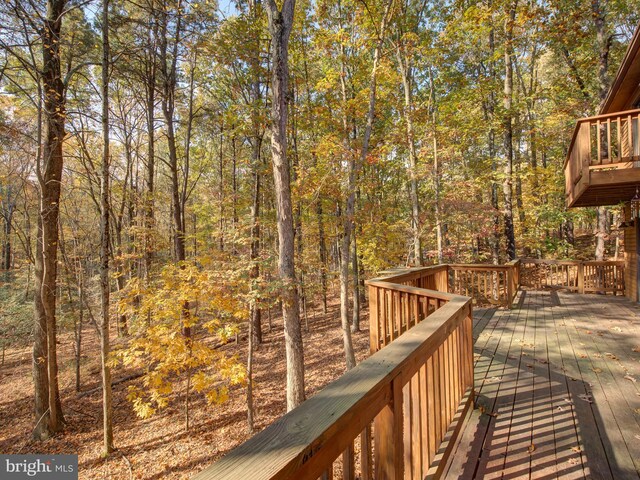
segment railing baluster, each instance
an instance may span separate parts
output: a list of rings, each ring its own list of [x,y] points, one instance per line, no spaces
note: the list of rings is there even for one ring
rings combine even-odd
[[[428,390],[427,394],[428,410],[428,420],[427,424],[428,430],[428,451],[429,453],[428,460],[429,465],[433,461],[435,454],[437,442],[436,436],[437,426],[439,421],[437,404],[436,399],[437,394],[435,369],[434,362],[434,353],[427,360],[426,364],[427,368],[427,384]]]
[[[430,464],[429,455],[429,421],[428,398],[427,362],[421,366],[419,373],[420,410],[420,427],[421,433],[420,440],[422,464],[422,468],[420,474],[420,478],[424,478],[428,469]]]
[[[607,132],[607,153],[608,157],[607,159],[607,163],[611,163],[612,161],[612,155],[611,134],[611,120],[612,119],[608,118],[606,123],[607,127],[606,134]]]
[[[376,417],[374,427],[374,435],[375,449],[374,454],[376,469],[376,478],[383,479],[400,479],[404,477],[403,426],[403,412],[402,387],[399,376],[391,382],[391,403],[387,404],[383,409]]]
[[[333,480],[334,476],[333,475],[333,465],[331,465],[331,467],[325,471],[323,473],[320,478],[322,479],[320,480]]]
[[[602,165],[602,160],[601,139],[601,123],[599,119],[598,119],[596,124],[597,126],[597,165]]]
[[[361,461],[361,480],[373,480],[372,450],[371,433],[371,426],[367,424],[367,426],[360,436],[361,442],[361,449],[360,453]]]
[[[355,470],[354,453],[353,442],[351,442],[347,449],[342,453],[343,480],[355,480]]]

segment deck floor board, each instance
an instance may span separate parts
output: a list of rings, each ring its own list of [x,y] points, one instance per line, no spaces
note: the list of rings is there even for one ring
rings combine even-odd
[[[474,336],[476,407],[464,424],[445,476],[449,479],[493,478],[512,479],[640,479],[640,351],[640,307],[621,297],[598,295],[581,295],[562,292],[521,291],[517,309],[477,309],[474,313]]]

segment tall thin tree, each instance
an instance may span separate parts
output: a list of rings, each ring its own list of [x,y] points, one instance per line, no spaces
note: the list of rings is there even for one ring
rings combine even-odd
[[[288,83],[289,72],[288,57],[289,40],[293,24],[295,0],[284,0],[280,10],[274,0],[268,0],[267,5],[268,26],[271,38],[271,57],[272,71],[271,146],[276,203],[278,238],[278,269],[281,286],[281,295],[284,326],[287,369],[287,410],[291,410],[304,401],[304,357],[300,321],[299,302],[294,263],[295,255],[293,215],[290,182],[290,169],[287,157]]]
[[[109,259],[110,255],[110,214],[109,197],[110,153],[109,98],[109,70],[111,65],[109,39],[109,0],[103,0],[102,11],[102,123],[103,145],[100,196],[100,207],[101,213],[100,232],[101,236],[100,259],[101,313],[100,335],[101,339],[101,366],[103,389],[103,444],[104,454],[110,454],[113,448],[112,409],[111,372],[108,362],[110,347],[110,327],[109,323],[110,293],[109,277],[110,269]]]

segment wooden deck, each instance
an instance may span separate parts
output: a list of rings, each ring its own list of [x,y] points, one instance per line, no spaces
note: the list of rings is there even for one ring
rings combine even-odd
[[[620,297],[597,295],[583,295],[558,292],[526,291],[517,296],[518,307],[511,310],[477,309],[474,315],[476,408],[465,423],[445,477],[451,479],[533,478],[538,479],[639,479],[640,472],[640,307]]]

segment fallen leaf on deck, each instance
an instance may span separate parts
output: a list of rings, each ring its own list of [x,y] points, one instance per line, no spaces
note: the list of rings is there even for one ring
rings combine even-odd
[[[632,383],[636,383],[636,379],[633,376],[629,375],[625,375],[624,378],[628,380],[634,382]]]
[[[574,403],[571,401],[573,400],[571,400],[568,398],[564,398],[564,401],[570,404]]]
[[[617,327],[613,327],[610,329],[616,332],[620,332],[620,334],[623,330],[619,327],[615,326]]]
[[[535,451],[536,447],[535,444],[532,443],[528,448],[528,452],[531,453],[534,451]]]
[[[549,362],[547,360],[543,359],[538,359],[537,361],[540,363],[544,364],[548,364]]]
[[[632,348],[632,351],[635,352],[640,352],[640,345],[638,346],[636,346]]]
[[[579,459],[575,458],[571,458],[567,461],[572,465],[577,465],[579,462],[580,464]]]
[[[575,447],[571,447],[571,450],[578,453],[581,452],[581,447],[577,446],[573,446]]]
[[[589,403],[593,403],[592,397],[589,395],[585,394],[581,394],[580,396],[579,394],[579,398],[584,401]]]
[[[580,357],[583,358],[587,358],[587,355],[585,354],[580,354]]]
[[[598,358],[602,358],[602,355],[598,353],[597,353],[593,355],[595,356],[593,357]]]
[[[486,415],[493,417],[497,417],[498,415],[497,413],[493,412],[488,412],[485,406],[481,405],[479,408],[480,413]]]
[[[586,334],[591,335],[592,333],[592,332],[588,330],[587,329]]]
[[[636,414],[640,415],[640,408],[637,408],[634,410]]]
[[[618,357],[615,355],[611,353],[607,352],[606,351],[605,356],[606,356],[611,359],[614,360],[618,360]]]
[[[601,369],[596,367],[592,367],[591,369],[596,373],[597,373],[597,374],[602,372],[602,370]]]
[[[560,406],[558,406],[557,409],[559,411],[564,411],[564,409]]]
[[[636,434],[634,437],[639,440],[640,440],[640,435]]]
[[[535,367],[531,364],[526,364],[527,368],[533,369]]]

